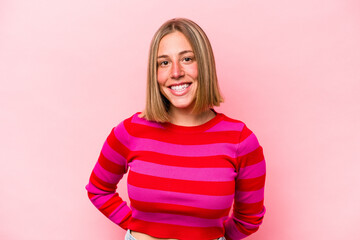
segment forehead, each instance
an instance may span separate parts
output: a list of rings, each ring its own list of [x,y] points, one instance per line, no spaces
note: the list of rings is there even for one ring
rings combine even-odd
[[[190,43],[183,33],[179,32],[180,31],[176,31],[171,33],[164,36],[161,40],[159,44],[158,53],[158,55],[162,55],[175,54],[181,52],[185,50],[189,50],[193,51],[193,50]]]

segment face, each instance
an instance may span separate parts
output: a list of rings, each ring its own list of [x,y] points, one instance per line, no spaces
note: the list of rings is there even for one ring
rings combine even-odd
[[[178,109],[186,109],[191,110],[194,104],[198,83],[197,79],[198,75],[197,64],[193,50],[187,38],[180,32],[176,31],[163,37],[159,44],[157,59],[158,68],[157,73],[157,79],[162,94],[168,99],[171,104],[170,107],[170,111]]]

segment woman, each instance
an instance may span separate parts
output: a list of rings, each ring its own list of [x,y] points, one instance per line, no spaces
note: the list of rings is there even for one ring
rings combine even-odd
[[[124,239],[137,240],[180,239],[241,239],[255,232],[261,224],[265,210],[263,205],[265,174],[265,162],[262,149],[253,133],[240,121],[232,119],[214,110],[212,106],[217,106],[223,101],[219,92],[212,48],[206,35],[198,25],[187,19],[178,18],[170,20],[163,24],[155,34],[151,44],[149,58],[146,107],[142,113],[137,113],[122,122],[112,130],[104,144],[98,161],[91,175],[89,183],[86,188],[93,204],[110,219],[121,227],[128,230]],[[131,203],[131,208],[118,195],[115,190],[119,181],[128,170],[128,192]],[[233,214],[228,216],[233,203]]]

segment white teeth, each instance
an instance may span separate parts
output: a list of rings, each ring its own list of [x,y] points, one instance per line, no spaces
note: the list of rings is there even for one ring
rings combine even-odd
[[[188,84],[183,84],[181,85],[171,86],[171,89],[175,91],[183,91],[185,89],[190,85]]]

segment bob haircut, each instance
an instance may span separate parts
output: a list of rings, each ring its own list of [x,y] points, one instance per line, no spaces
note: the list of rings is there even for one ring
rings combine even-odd
[[[207,36],[200,26],[188,19],[182,18],[174,18],[164,23],[157,31],[153,37],[150,47],[149,54],[147,76],[146,104],[145,109],[139,116],[151,121],[162,122],[169,122],[170,118],[169,113],[170,103],[166,97],[160,92],[159,86],[157,80],[157,68],[158,70],[157,57],[159,45],[162,38],[167,35],[176,31],[181,32],[188,40],[193,49],[198,68],[198,85],[193,112],[196,113],[200,113],[214,106],[219,106],[223,99],[219,90],[217,77],[214,57],[211,45]]]

